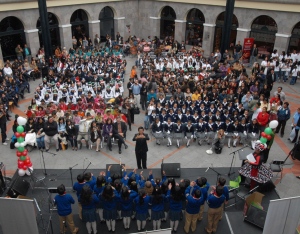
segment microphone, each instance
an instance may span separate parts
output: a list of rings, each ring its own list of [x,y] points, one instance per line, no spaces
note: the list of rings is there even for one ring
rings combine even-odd
[[[205,172],[207,172],[210,168],[211,167],[208,167]]]

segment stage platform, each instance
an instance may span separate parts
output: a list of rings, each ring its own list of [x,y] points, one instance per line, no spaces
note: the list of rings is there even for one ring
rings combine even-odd
[[[40,182],[36,183],[36,187],[33,191],[30,187],[25,197],[35,198],[42,211],[42,215],[37,215],[37,220],[40,233],[46,233],[47,228],[50,228],[49,220],[50,214],[49,216],[48,188],[52,187],[56,187],[61,184],[65,185],[68,193],[72,194],[76,202],[73,206],[74,222],[79,228],[79,234],[87,233],[85,225],[78,217],[78,210],[76,194],[72,190],[72,184],[70,170],[54,169],[48,169],[45,181],[46,186]],[[251,224],[243,221],[243,211],[244,203],[241,199],[236,205],[225,209],[222,220],[220,222],[216,234],[241,234],[261,234],[263,230]],[[211,169],[207,170],[207,168],[181,168],[181,177],[175,178],[176,182],[183,178],[194,180],[199,177],[203,176],[207,178],[208,182],[213,186],[216,182],[218,174]],[[272,191],[262,192],[265,196],[263,197],[262,204],[265,211],[268,211],[269,200],[280,199],[274,188]],[[130,230],[124,230],[122,221],[118,220],[116,227],[116,233],[137,233],[137,228],[136,221],[132,220]],[[195,233],[206,233],[204,229],[207,223],[207,206],[206,204],[205,209],[204,219],[197,224],[197,229]],[[53,233],[59,233],[59,225],[57,211],[52,211],[52,221]],[[229,177],[227,176],[230,168],[216,168],[215,170],[220,174],[227,179],[227,185],[229,182]],[[104,234],[109,233],[105,223],[97,222],[98,228],[98,233]],[[73,169],[72,171],[74,183],[76,180],[77,175],[85,170]],[[183,234],[184,218],[180,222],[177,233]],[[96,176],[105,169],[87,169]],[[159,169],[152,169],[154,177],[160,176],[161,170]],[[147,221],[146,230],[151,232],[152,228],[152,222]],[[169,221],[162,222],[161,229],[169,228]],[[234,168],[230,171],[236,173],[230,176],[233,180],[238,174],[237,172],[238,168]],[[42,175],[44,171],[38,168],[34,173]],[[143,175],[147,176],[150,170],[144,170]],[[17,172],[12,179],[13,182],[18,177]],[[29,176],[24,176],[23,179],[30,181]],[[233,203],[234,199],[229,201],[229,205]],[[246,190],[242,185],[239,189]],[[2,232],[0,226],[0,234],[7,234]],[[50,229],[49,229],[48,233],[52,233]],[[52,197],[56,196],[52,193]]]

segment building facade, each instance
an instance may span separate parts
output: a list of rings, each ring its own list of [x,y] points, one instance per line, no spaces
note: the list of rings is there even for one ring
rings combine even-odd
[[[76,0],[48,0],[47,5],[51,39],[53,50],[58,46],[71,48],[73,35],[78,39],[84,37],[93,39],[96,33],[104,40],[106,34],[114,36],[118,31],[126,40],[131,34],[145,39],[149,36],[157,36],[161,38],[172,35],[179,42],[184,41],[191,45],[201,42],[206,55],[220,48],[224,18],[226,0],[177,0],[173,1],[145,0],[100,1],[90,0],[82,1]],[[247,37],[254,37],[256,45],[270,52],[275,48],[279,51],[300,50],[300,0],[266,0],[262,1],[254,0],[236,0],[232,24],[230,41],[233,45],[239,41],[243,44],[243,39]],[[14,0],[10,1],[0,0],[0,58],[5,60],[15,58],[14,48],[20,43],[22,47],[26,43],[31,49],[34,57],[42,45],[41,31],[37,1],[33,2],[21,0]]]

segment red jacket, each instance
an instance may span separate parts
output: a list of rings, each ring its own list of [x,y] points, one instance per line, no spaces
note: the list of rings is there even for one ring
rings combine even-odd
[[[269,114],[267,113],[260,112],[257,117],[257,122],[258,120],[259,125],[264,126],[266,126],[268,124],[269,120]]]

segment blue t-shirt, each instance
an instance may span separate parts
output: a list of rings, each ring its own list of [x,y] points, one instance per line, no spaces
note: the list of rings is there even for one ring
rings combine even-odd
[[[223,195],[220,197],[216,197],[216,196],[212,194],[211,193],[208,197],[207,203],[208,201],[208,206],[211,208],[218,208],[222,206],[225,200],[225,196]]]
[[[139,214],[143,214],[148,212],[148,207],[150,203],[151,198],[148,196],[144,197],[143,200],[144,200],[143,204],[140,204],[140,196],[138,196],[134,199],[134,203],[136,204],[136,212]]]
[[[193,197],[192,195],[188,195],[187,198],[187,202],[188,200],[186,207],[186,212],[189,214],[195,214],[199,213],[200,209],[200,207],[203,203],[203,198],[202,196],[199,198],[198,199]]]
[[[76,192],[77,197],[79,197],[81,193],[83,186],[87,183],[81,183],[75,182],[73,186],[73,188]]]
[[[62,216],[66,216],[72,213],[71,203],[72,204],[76,203],[75,202],[73,198],[70,194],[65,194],[63,195],[56,195],[54,199],[57,206],[57,210],[59,215]]]

